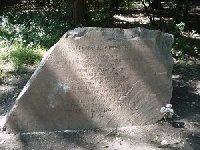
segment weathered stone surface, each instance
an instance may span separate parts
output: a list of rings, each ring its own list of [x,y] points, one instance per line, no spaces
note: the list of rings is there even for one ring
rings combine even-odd
[[[7,130],[27,132],[34,131],[42,131],[74,129],[80,129],[103,128],[150,124],[154,123],[163,116],[159,111],[161,107],[170,102],[172,94],[172,82],[171,77],[173,64],[170,50],[173,40],[173,36],[156,31],[153,31],[141,28],[127,29],[77,28],[77,29],[67,32],[54,47],[52,47],[19,96],[14,107],[8,115],[5,126]]]

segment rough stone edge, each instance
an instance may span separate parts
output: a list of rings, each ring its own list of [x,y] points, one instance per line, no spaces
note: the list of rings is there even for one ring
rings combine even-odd
[[[88,33],[93,31],[97,32],[99,31],[107,33],[112,33],[117,31],[118,32],[122,32],[124,33],[124,37],[122,38],[127,38],[124,40],[130,39],[134,39],[136,37],[143,39],[144,37],[149,38],[155,38],[160,34],[166,38],[167,42],[172,43],[173,43],[174,39],[174,36],[171,34],[165,33],[158,30],[152,30],[141,27],[131,28],[127,29],[117,28],[107,28],[93,27],[89,27],[79,28],[81,27],[71,30],[67,31],[62,37],[63,38],[73,38],[77,39],[83,37]],[[129,35],[130,31],[132,35],[132,36]],[[117,36],[116,39],[118,38]],[[153,33],[155,34],[152,34]],[[155,36],[152,36],[153,35]]]
[[[12,113],[17,107],[18,106],[18,102],[23,95],[29,88],[36,78],[37,74],[39,74],[43,67],[53,51],[54,51],[57,44],[54,45],[48,50],[39,64],[39,65],[30,78],[20,93],[16,99],[16,100],[11,110],[7,113],[3,119],[4,119],[2,125],[1,127],[0,125],[0,130],[4,130],[5,127],[6,129],[6,124],[9,117]]]
[[[172,71],[174,63],[173,61],[172,54],[170,50],[171,49],[174,42],[174,35],[162,32],[158,30],[152,30],[141,27],[131,28],[127,29],[117,28],[108,28],[92,27],[88,27],[80,28],[81,27],[71,30],[67,31],[61,38],[62,39],[71,38],[77,40],[81,38],[84,38],[88,34],[101,32],[105,34],[102,34],[102,36],[104,36],[106,40],[116,41],[118,40],[122,41],[133,40],[142,39],[140,40],[149,39],[155,39],[155,41],[158,45],[160,41],[165,43],[169,49],[168,50],[167,48],[165,52],[162,52],[168,55],[167,56],[169,59],[171,65],[171,69],[168,73],[168,77],[172,75]],[[118,35],[121,35],[123,37],[115,36],[114,37],[114,33],[121,33]],[[108,35],[112,37],[113,38],[106,38]],[[165,50],[165,49],[161,49],[164,50]]]

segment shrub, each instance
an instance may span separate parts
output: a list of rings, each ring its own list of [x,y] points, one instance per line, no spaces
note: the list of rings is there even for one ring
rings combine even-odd
[[[43,51],[41,48],[35,49],[37,48],[32,49],[27,47],[22,47],[24,46],[17,45],[13,51],[11,51],[10,56],[12,61],[15,66],[19,68],[19,67],[23,67],[25,65],[33,65],[37,63],[42,59],[42,55]]]

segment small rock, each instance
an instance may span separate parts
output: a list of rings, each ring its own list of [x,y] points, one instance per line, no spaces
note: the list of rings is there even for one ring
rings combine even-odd
[[[0,85],[3,84],[3,80],[4,79],[0,78]]]
[[[192,102],[193,105],[195,105],[195,102]]]
[[[0,145],[4,143],[5,141],[6,140],[2,140],[1,142],[0,140]]]
[[[168,141],[166,140],[162,140],[161,143],[161,145],[167,145],[168,143]]]
[[[180,78],[180,75],[172,75],[172,79],[176,79]]]
[[[105,146],[102,147],[104,148],[108,148],[110,146],[107,145]]]

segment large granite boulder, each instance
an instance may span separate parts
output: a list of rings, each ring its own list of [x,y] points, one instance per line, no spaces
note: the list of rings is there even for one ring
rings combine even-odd
[[[57,44],[50,49],[31,78],[18,97],[13,108],[7,116],[4,127],[9,131],[18,132],[45,131],[79,129],[108,128],[124,127],[128,126],[150,124],[154,123],[163,117],[159,111],[161,107],[170,102],[172,95],[172,71],[173,63],[170,51],[173,40],[173,36],[159,31],[153,31],[141,28],[126,29],[112,28],[78,28],[68,32],[59,40]]]

